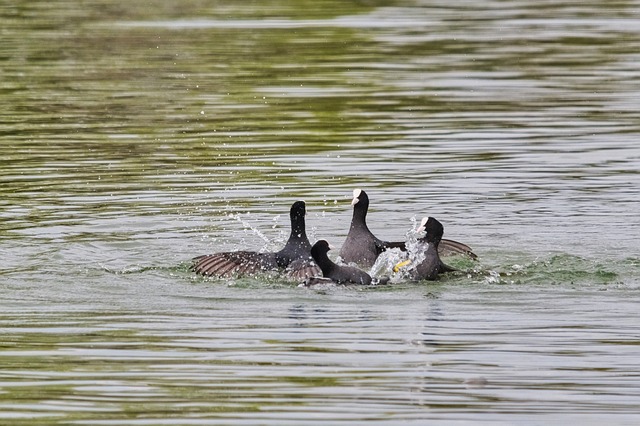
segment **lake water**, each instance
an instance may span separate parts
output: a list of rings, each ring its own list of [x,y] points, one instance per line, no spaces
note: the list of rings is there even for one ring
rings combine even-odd
[[[147,425],[456,424],[637,424],[640,418],[640,203],[640,2],[636,1],[286,1],[153,1],[24,1],[0,6],[0,333],[0,418],[5,425]],[[472,245],[480,261],[452,260],[465,271],[429,284],[397,283],[387,286],[302,288],[278,278],[218,280],[195,277],[188,269],[192,256],[226,250],[278,248],[288,236],[288,209],[294,200],[305,199],[310,239],[326,239],[339,249],[349,227],[352,189],[365,188],[371,199],[369,226],[382,239],[403,239],[423,216],[433,215],[445,225],[445,236]]]

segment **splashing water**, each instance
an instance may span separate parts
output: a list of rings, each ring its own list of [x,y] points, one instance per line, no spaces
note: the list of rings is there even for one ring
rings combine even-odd
[[[260,248],[259,252],[269,251],[275,248],[275,246],[286,241],[286,236],[284,232],[285,231],[281,231],[279,236],[273,240],[266,236],[263,232],[253,225],[246,219],[242,218],[240,214],[232,214],[234,213],[228,215],[228,217],[232,218],[241,224],[246,231],[251,233],[259,237],[265,244]],[[272,227],[273,228],[277,227],[277,223],[280,216],[278,215],[273,219],[274,223]]]
[[[381,253],[372,267],[370,273],[373,276],[387,276],[391,277],[391,282],[396,282],[405,281],[408,277],[408,271],[411,265],[418,264],[424,260],[426,253],[420,248],[420,244],[418,240],[421,236],[416,230],[417,221],[415,216],[411,217],[412,226],[405,234],[406,252],[396,249],[387,250]],[[410,261],[409,265],[401,268],[396,272],[394,268],[397,264],[406,261]]]

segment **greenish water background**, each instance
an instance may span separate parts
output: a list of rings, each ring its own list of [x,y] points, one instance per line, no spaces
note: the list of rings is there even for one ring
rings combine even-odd
[[[0,5],[0,325],[0,417],[4,424],[140,425],[145,424],[425,424],[530,423],[635,424],[640,414],[638,292],[640,287],[639,248],[640,22],[638,1],[584,2],[292,1],[19,2]],[[383,288],[342,288],[304,289],[278,279],[219,281],[196,278],[186,269],[191,256],[223,250],[278,248],[288,234],[287,211],[293,200],[306,199],[311,239],[324,238],[339,248],[349,227],[351,190],[364,187],[372,199],[368,225],[382,238],[400,239],[422,216],[433,215],[445,224],[445,236],[470,244],[480,256],[480,264],[458,263],[470,271],[427,285],[399,284]]]

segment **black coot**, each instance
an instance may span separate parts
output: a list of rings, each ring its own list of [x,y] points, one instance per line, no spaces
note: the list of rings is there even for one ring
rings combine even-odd
[[[412,256],[418,256],[418,252],[423,259],[420,263],[410,266],[408,273],[410,278],[414,280],[435,280],[440,272],[445,272],[452,269],[443,265],[439,257],[438,248],[444,232],[444,227],[439,221],[432,217],[428,217],[423,219],[420,226],[417,231],[420,232],[426,231],[426,235],[418,239],[418,243],[416,249],[416,253],[412,253]]]
[[[333,262],[328,256],[328,251],[332,248],[326,240],[320,240],[315,243],[311,249],[311,254],[315,262],[321,269],[323,278],[318,279],[310,278],[305,284],[309,285],[317,283],[330,281],[339,284],[353,284],[368,285],[372,283],[372,279],[370,275],[363,271],[355,267],[349,266],[339,265]]]
[[[194,258],[194,264],[192,268],[196,273],[207,276],[223,277],[249,275],[272,270],[286,270],[293,279],[303,279],[320,273],[319,268],[311,262],[311,245],[306,234],[305,222],[306,207],[304,201],[296,201],[290,209],[291,233],[287,242],[282,250],[275,252],[240,251],[224,252],[201,256]]]

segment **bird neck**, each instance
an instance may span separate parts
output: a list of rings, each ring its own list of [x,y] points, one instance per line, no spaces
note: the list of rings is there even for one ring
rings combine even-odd
[[[356,206],[353,211],[352,219],[350,227],[352,229],[364,229],[369,230],[366,223],[367,209],[365,208],[359,208]]]
[[[306,239],[306,231],[304,222],[300,223],[298,222],[294,222],[293,221],[290,235],[290,239]]]
[[[335,267],[337,265],[333,262],[331,260],[326,252],[315,253],[314,259],[322,271],[326,277]]]
[[[303,240],[307,240],[306,232],[305,219],[303,215],[291,215],[290,219],[291,225],[291,232],[288,240],[296,240],[298,241]]]
[[[441,239],[441,237],[427,234],[423,239],[425,242],[434,245],[437,249]]]

